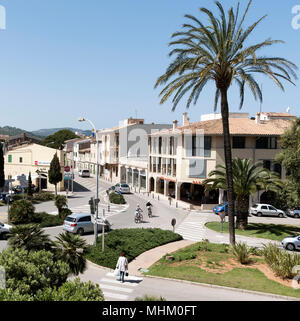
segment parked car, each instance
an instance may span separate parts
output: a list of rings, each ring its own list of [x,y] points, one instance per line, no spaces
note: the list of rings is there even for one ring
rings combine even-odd
[[[9,200],[11,204],[14,200],[14,196],[13,198],[14,193],[3,192],[5,193],[1,193],[1,201],[5,202],[6,204],[8,201],[8,195],[10,199]]]
[[[124,183],[119,183],[115,185],[115,189],[113,189],[117,192],[121,192],[122,194],[129,193],[130,193],[130,188],[128,184]]]
[[[283,210],[277,209],[273,206],[268,204],[255,204],[251,207],[250,212],[250,214],[259,216],[270,216],[285,217],[285,213]]]
[[[0,223],[0,238],[6,240],[7,238],[8,233],[11,231],[12,227],[11,225],[5,224],[1,222]]]
[[[300,206],[298,207],[294,207],[296,208],[287,211],[286,214],[291,217],[298,218],[300,217]]]
[[[289,236],[283,239],[281,243],[283,247],[287,250],[293,251],[295,250],[299,250],[300,248],[300,235],[296,235],[298,236]]]
[[[228,216],[228,202],[227,202],[223,204],[220,204],[218,205],[213,208],[213,212],[218,215],[225,210],[225,215]],[[236,215],[236,209],[234,215],[235,217]]]
[[[90,177],[90,171],[88,170],[80,170],[78,174],[80,177]]]
[[[93,216],[92,214],[80,213],[73,213],[65,218],[63,225],[63,230],[76,234],[83,235],[84,233],[93,232],[94,230],[94,225]],[[111,225],[106,219],[105,222],[105,230],[103,231],[109,231],[111,227]],[[102,225],[98,224],[98,231],[102,231]],[[102,223],[104,219],[100,218],[99,217],[98,222]]]

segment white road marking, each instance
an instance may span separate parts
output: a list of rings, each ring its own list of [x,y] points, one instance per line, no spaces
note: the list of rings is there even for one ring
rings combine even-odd
[[[133,289],[130,289],[119,287],[103,284],[101,284],[100,288],[103,289],[105,289],[117,291],[130,293],[133,292]]]
[[[100,283],[103,282],[111,283],[121,285],[131,286],[134,287],[138,285],[138,283],[136,283],[126,282],[126,279],[124,283],[120,283],[120,281],[115,280],[106,278],[102,278],[100,281]],[[100,286],[101,288],[101,285]]]
[[[129,296],[125,295],[114,293],[103,291],[102,291],[104,295],[105,298],[109,297],[110,298],[123,300],[127,300],[129,298],[127,297]]]

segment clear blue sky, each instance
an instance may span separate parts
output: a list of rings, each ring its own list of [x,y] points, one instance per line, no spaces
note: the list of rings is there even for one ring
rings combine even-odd
[[[5,6],[7,17],[7,30],[0,30],[0,101],[1,109],[0,126],[10,125],[29,130],[44,128],[72,126],[85,129],[89,128],[88,124],[80,124],[75,120],[82,115],[94,121],[99,129],[115,126],[119,120],[135,115],[136,108],[138,117],[143,118],[148,122],[168,123],[175,119],[181,120],[185,107],[183,103],[178,106],[176,112],[171,112],[171,104],[159,105],[159,89],[154,90],[154,82],[164,72],[170,61],[168,57],[168,44],[172,33],[179,30],[185,21],[184,14],[200,15],[198,8],[203,6],[216,10],[212,0],[87,0],[0,0],[0,5]],[[269,38],[286,40],[286,45],[278,45],[266,54],[279,55],[291,60],[300,67],[300,30],[295,30],[291,27],[292,9],[300,0],[273,1],[269,0],[254,0],[249,17],[249,23],[265,14],[269,15],[256,31],[251,40],[255,42]],[[270,80],[264,78],[263,86],[264,94],[263,110],[282,112],[290,105],[292,113],[300,116],[299,81],[296,87],[286,83],[286,92],[282,93]],[[191,106],[189,113],[192,121],[200,120],[200,114],[213,112],[213,99],[214,91],[212,85],[204,91],[196,106]],[[259,103],[247,94],[243,111],[253,114],[259,110]],[[238,93],[233,89],[230,95],[230,111],[238,111]],[[227,6],[238,3],[233,0],[221,1]],[[243,5],[248,1],[242,0]]]

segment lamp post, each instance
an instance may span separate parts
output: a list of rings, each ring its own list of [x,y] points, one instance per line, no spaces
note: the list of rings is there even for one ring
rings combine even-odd
[[[94,227],[94,237],[95,235],[94,245],[98,244],[97,243],[98,237],[98,221],[97,223],[98,217],[98,203],[99,195],[98,191],[99,187],[99,175],[98,171],[99,171],[98,159],[99,155],[98,148],[98,140],[96,128],[94,124],[89,120],[84,118],[79,118],[78,121],[81,122],[82,122],[86,121],[90,123],[94,130],[96,138],[96,215]]]

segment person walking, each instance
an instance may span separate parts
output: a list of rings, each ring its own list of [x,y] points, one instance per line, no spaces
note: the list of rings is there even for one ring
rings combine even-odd
[[[125,271],[127,276],[128,274],[128,261],[125,255],[127,254],[124,252],[122,252],[118,260],[116,267],[116,269],[119,269],[120,275],[120,280],[123,284],[124,283],[124,279],[125,273]]]

